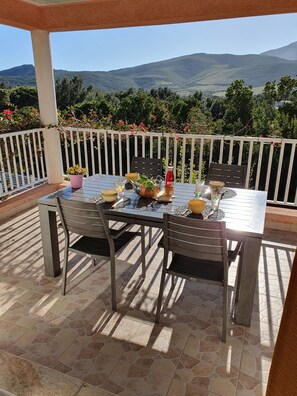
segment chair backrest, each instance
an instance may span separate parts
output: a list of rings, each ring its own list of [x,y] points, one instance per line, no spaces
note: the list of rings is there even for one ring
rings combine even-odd
[[[225,222],[220,222],[206,221],[198,219],[185,218],[180,216],[173,215],[166,213],[164,215],[164,249],[181,255],[211,262],[222,262],[227,271],[228,269],[227,246],[226,228]]]
[[[245,188],[247,168],[246,165],[235,165],[223,164],[211,163],[209,167],[208,173],[206,179],[206,185],[211,181],[221,181],[225,182],[225,187],[241,188]]]
[[[137,172],[141,174],[145,174],[151,177],[157,178],[155,177],[160,176],[162,176],[162,160],[157,158],[134,157],[132,160],[131,167],[131,172]]]
[[[68,234],[70,232],[89,237],[109,239],[109,230],[105,216],[100,204],[96,203],[82,202],[59,198],[56,198],[56,203],[64,231]]]

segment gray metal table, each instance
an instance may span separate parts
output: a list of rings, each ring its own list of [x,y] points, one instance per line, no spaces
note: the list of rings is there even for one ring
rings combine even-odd
[[[236,323],[250,326],[254,295],[258,272],[258,267],[264,226],[266,202],[267,196],[266,192],[242,189],[233,189],[230,198],[222,199],[220,205],[220,216],[226,223],[228,238],[232,240],[244,241],[243,249],[240,258],[242,266],[241,283],[236,313]],[[90,201],[95,200],[103,189],[114,188],[114,182],[117,176],[95,175],[84,180],[83,189],[73,190],[69,187],[41,198],[38,200],[40,217],[45,270],[45,275],[53,277],[60,273],[60,266],[58,242],[56,212],[54,198],[58,196],[75,200]],[[111,205],[106,203],[106,212],[108,219],[146,226],[162,228],[164,212],[176,213],[177,209],[186,204],[188,200],[194,197],[195,184],[175,183],[175,197],[172,203],[165,204],[161,203],[150,205],[150,200],[129,192],[130,204],[122,208],[111,209]]]

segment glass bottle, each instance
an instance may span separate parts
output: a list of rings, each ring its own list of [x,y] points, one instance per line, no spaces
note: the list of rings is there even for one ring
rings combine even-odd
[[[171,196],[172,198],[174,191],[174,175],[173,166],[169,166],[165,177],[165,195],[167,196]]]

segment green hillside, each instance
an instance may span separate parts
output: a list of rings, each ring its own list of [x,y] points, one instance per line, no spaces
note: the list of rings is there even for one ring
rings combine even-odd
[[[218,55],[202,53],[178,57],[168,60],[127,68],[105,72],[99,71],[78,71],[54,70],[55,78],[71,78],[76,75],[81,78],[86,86],[90,85],[94,88],[109,92],[120,90],[126,90],[130,88],[142,88],[147,90],[166,86],[181,94],[188,94],[199,90],[214,94],[224,92],[229,85],[236,79],[243,79],[247,85],[251,85],[255,88],[261,87],[268,81],[279,80],[283,75],[297,76],[297,61],[264,55],[242,55],[222,54]],[[24,65],[0,72],[0,82],[5,82],[13,85],[35,85],[34,69],[33,65]]]

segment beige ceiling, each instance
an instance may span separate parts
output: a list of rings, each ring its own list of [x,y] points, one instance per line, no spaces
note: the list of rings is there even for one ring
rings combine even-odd
[[[71,0],[1,0],[0,15],[0,23],[29,30],[44,30],[52,32],[137,26],[164,24],[223,19],[241,17],[297,12],[297,0],[83,0],[79,1]]]

